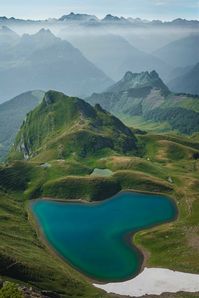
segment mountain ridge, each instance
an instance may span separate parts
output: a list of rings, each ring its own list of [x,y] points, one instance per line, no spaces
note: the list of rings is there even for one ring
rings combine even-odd
[[[84,56],[80,51],[67,41],[57,38],[50,30],[42,29],[35,34],[24,34],[14,45],[10,44],[6,51],[4,50],[0,51],[0,83],[2,87],[0,91],[0,98],[8,99],[27,90],[47,90],[52,89],[59,90],[71,95],[82,96],[89,95],[95,90],[102,90],[110,85],[112,81],[105,73],[86,58]],[[12,84],[8,83],[12,80]]]
[[[125,122],[138,128],[142,128],[138,120],[138,125],[133,121],[135,116],[140,117],[139,119],[147,128],[147,122],[151,126],[150,122],[155,123],[162,129],[162,124],[165,131],[172,130],[176,130],[182,133],[191,134],[198,131],[199,127],[199,102],[198,97],[186,94],[173,94],[163,82],[155,71],[151,72],[145,72],[132,74],[131,72],[127,72],[121,80],[101,93],[95,93],[91,96],[87,98],[87,101],[93,104],[99,103],[104,108],[114,114]]]
[[[115,15],[109,14],[101,18],[98,18],[97,16],[84,13],[77,13],[71,12],[68,14],[63,15],[59,18],[53,18],[43,20],[39,19],[35,20],[27,19],[21,19],[13,17],[0,16],[0,23],[7,22],[5,23],[14,22],[22,22],[20,23],[29,22],[35,23],[47,21],[51,22],[52,20],[57,21],[65,21],[65,19],[71,20],[69,19],[72,18],[80,18],[81,21],[83,17],[84,18],[91,17],[100,21],[103,21],[108,15],[108,18],[113,19],[117,21],[126,20],[130,23],[136,21],[134,20],[139,20],[139,23],[143,22],[143,24],[144,24],[148,23],[153,25],[159,23],[157,24],[168,25],[195,25],[199,26],[199,21],[195,19],[196,20],[192,19],[189,20],[181,18],[177,18],[170,21],[164,21],[155,19],[151,20],[147,20],[139,18],[126,17],[126,18],[123,16],[119,17]]]
[[[123,36],[114,34],[107,32],[99,33],[94,34],[91,32],[87,34],[88,30],[79,35],[73,36],[64,35],[65,33],[63,32],[63,37],[68,39],[75,47],[79,48],[84,55],[105,73],[115,81],[118,81],[124,73],[128,70],[133,71],[131,72],[151,71],[154,69],[160,73],[165,76],[171,71],[171,67],[166,63],[162,61],[158,58],[137,48],[129,42]]]
[[[72,157],[80,158],[90,156],[101,153],[103,156],[103,151],[117,152],[124,153],[137,151],[136,139],[131,130],[127,127],[117,118],[104,110],[97,104],[94,108],[81,99],[74,97],[69,97],[59,92],[53,91],[49,91],[45,94],[42,103],[28,114],[16,138],[14,146],[11,150],[10,156],[20,156],[25,159],[34,158],[42,155],[45,160],[54,159],[66,159]]]
[[[153,53],[156,57],[158,57],[162,60],[167,62],[167,63],[176,67],[185,67],[187,66],[196,64],[199,60],[199,50],[198,52],[199,44],[199,34],[197,33],[195,33],[190,35],[171,42]]]
[[[149,72],[150,71],[146,71],[139,73],[134,73],[130,71],[127,71],[122,79],[118,82],[112,86],[107,89],[107,93],[112,91],[117,92],[125,91],[132,88],[155,87],[160,88],[163,93],[167,94],[170,92],[168,88],[163,82],[160,78],[158,74],[154,69],[153,71]]]

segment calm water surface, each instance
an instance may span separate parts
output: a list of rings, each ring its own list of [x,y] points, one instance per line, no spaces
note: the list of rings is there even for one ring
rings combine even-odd
[[[40,199],[31,203],[31,209],[39,224],[40,228],[50,245],[69,263],[85,274],[97,280],[110,281],[117,281],[127,279],[137,274],[140,269],[143,259],[141,253],[130,243],[129,238],[130,233],[172,220],[176,217],[176,207],[173,201],[163,196],[130,192],[122,192],[110,199],[96,204],[92,204],[61,202]]]

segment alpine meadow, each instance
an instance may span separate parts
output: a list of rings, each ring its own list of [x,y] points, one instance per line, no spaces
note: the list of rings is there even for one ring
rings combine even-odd
[[[199,8],[197,0],[183,1],[122,0],[108,1],[91,0],[24,1],[2,0],[0,22],[0,298],[123,298],[127,297],[154,298],[199,298],[199,22],[198,18]]]

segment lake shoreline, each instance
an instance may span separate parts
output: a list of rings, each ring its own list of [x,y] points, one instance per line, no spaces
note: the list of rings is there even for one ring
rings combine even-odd
[[[134,239],[135,235],[141,231],[147,230],[157,226],[168,224],[177,220],[179,214],[177,206],[174,199],[170,196],[167,197],[164,193],[158,193],[142,191],[137,191],[132,190],[123,190],[119,192],[114,196],[110,198],[104,200],[91,202],[79,199],[80,200],[75,200],[51,198],[45,197],[41,200],[47,200],[56,202],[67,203],[93,204],[92,205],[103,203],[103,201],[111,200],[115,199],[113,198],[120,193],[130,192],[135,193],[142,193],[147,194],[160,195],[167,198],[171,200],[172,203],[175,207],[175,218],[163,223],[157,223],[150,226],[146,228],[140,229],[140,230],[128,233],[125,237],[125,240],[128,245],[137,252],[139,260],[140,265],[137,271],[132,275],[127,278],[118,280],[113,280],[109,279],[109,282],[124,282],[133,279],[137,276],[143,271],[146,266],[149,256],[150,258],[150,253],[143,248],[137,245]],[[53,247],[46,237],[40,226],[39,222],[34,215],[31,209],[31,205],[36,201],[40,200],[42,199],[34,199],[29,202],[28,208],[32,223],[35,228],[40,241],[44,243],[53,254],[55,256],[62,260],[66,264],[70,266],[85,278],[92,282],[96,282],[100,284],[106,283],[108,280],[100,279],[96,279],[81,271],[79,268],[72,264],[55,249]]]
[[[115,194],[110,198],[106,198],[96,201],[98,200],[92,200],[92,201],[84,199],[71,199],[59,198],[48,196],[42,196],[43,201],[44,200],[50,200],[65,203],[63,202],[70,203],[80,203],[93,204],[97,204],[105,201],[114,199],[114,197],[121,193],[125,192],[129,192],[141,194],[156,195],[160,195],[164,197],[164,196],[173,201],[173,202],[176,206],[176,202],[172,195],[170,193],[156,192],[152,191],[142,190],[132,189],[132,188],[130,189],[123,189],[118,192]],[[42,199],[40,198],[36,198],[38,199],[32,199],[28,202],[32,202]]]

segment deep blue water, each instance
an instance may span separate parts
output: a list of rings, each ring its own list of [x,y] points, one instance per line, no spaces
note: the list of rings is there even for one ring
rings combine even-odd
[[[35,201],[31,203],[31,209],[39,224],[40,228],[50,245],[68,262],[86,275],[90,276],[96,280],[113,281],[125,280],[137,274],[143,261],[142,255],[130,241],[130,234],[143,229],[172,220],[176,217],[176,206],[172,200],[163,196],[130,192],[122,192],[110,199],[94,204],[63,202],[59,202],[41,199]]]

